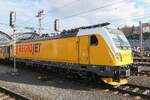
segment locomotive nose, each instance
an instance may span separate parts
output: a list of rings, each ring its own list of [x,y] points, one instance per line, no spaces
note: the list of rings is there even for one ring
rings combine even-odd
[[[131,51],[131,49],[126,49],[128,50],[119,50],[120,58],[121,56],[121,62],[120,60],[121,65],[124,65],[133,63],[133,59]]]

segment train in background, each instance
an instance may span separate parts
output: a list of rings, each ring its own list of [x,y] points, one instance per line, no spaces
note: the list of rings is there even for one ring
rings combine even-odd
[[[59,35],[55,36],[51,36],[46,38],[42,38],[34,39],[34,38],[17,41],[16,46],[16,61],[19,63],[29,63],[35,66],[46,66],[50,68],[53,66],[53,68],[60,68],[73,73],[78,73],[78,75],[85,76],[88,78],[95,79],[98,81],[102,81],[108,84],[113,85],[120,85],[127,84],[128,82],[128,78],[130,75],[130,67],[132,66],[133,60],[131,48],[129,43],[124,34],[120,31],[116,29],[113,29],[105,27],[110,23],[104,23],[102,24],[95,25],[84,27],[82,27],[61,32]],[[0,49],[0,60],[6,61],[13,61],[13,46],[11,45],[9,46],[1,46]]]

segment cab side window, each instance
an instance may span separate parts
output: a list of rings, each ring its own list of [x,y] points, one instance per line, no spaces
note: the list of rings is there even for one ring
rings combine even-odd
[[[90,45],[92,46],[94,46],[98,45],[98,40],[96,36],[95,35],[91,35],[90,38]]]

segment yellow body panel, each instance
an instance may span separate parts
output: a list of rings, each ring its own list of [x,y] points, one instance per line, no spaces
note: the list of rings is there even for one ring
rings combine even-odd
[[[99,45],[95,46],[90,46],[90,63],[93,64],[98,65],[113,66],[119,66],[117,67],[124,65],[132,64],[133,62],[132,52],[130,48],[127,50],[119,50],[119,53],[121,57],[121,61],[120,61],[117,59],[116,59],[115,55],[104,39],[104,38],[99,35],[96,35],[96,37],[97,37],[99,41]]]
[[[20,43],[17,44],[17,53],[16,57],[18,58],[25,59],[30,59],[40,61],[48,61],[63,62],[74,63],[78,63],[78,46],[77,42],[78,38],[76,37],[72,38],[68,38],[60,39],[51,40],[39,41],[34,42]],[[12,53],[11,56],[12,58]]]
[[[133,59],[131,53],[131,49],[125,50],[119,50],[121,57],[121,61],[120,61],[117,59],[116,59],[115,55],[110,48],[104,39],[104,38],[99,35],[96,35],[96,36],[98,40],[99,44],[95,46],[90,46],[89,43],[89,36],[74,37],[68,38],[58,39],[50,40],[38,41],[22,43],[17,43],[17,53],[16,57],[18,58],[25,59],[29,59],[41,61],[48,61],[63,62],[70,63],[89,64],[95,65],[110,66],[120,66],[129,64],[133,63]],[[12,56],[12,49],[11,51],[11,58]]]
[[[82,36],[80,37],[79,38],[79,63],[82,64],[90,64],[89,59],[89,36]]]
[[[121,57],[121,61],[117,60],[115,65],[122,66],[123,65],[132,64],[133,62],[133,58],[131,48],[127,49],[129,50],[119,50],[120,55]]]
[[[90,46],[90,62],[91,64],[100,65],[110,66],[114,66],[115,62],[115,58],[111,50],[104,39],[104,38],[99,35],[96,35],[96,36],[98,39],[99,44],[96,46]]]

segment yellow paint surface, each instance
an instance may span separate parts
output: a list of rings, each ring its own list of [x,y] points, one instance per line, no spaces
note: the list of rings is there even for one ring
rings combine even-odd
[[[126,78],[124,78],[120,79],[120,82],[115,82],[111,79],[113,78],[101,78],[102,81],[106,83],[114,86],[118,86],[123,85],[128,83],[128,79]]]
[[[28,59],[36,60],[41,61],[49,61],[62,62],[71,63],[90,64],[96,65],[113,66],[120,66],[129,64],[133,63],[133,59],[131,53],[131,49],[125,50],[119,50],[121,58],[121,62],[117,59],[116,59],[115,55],[109,47],[104,39],[104,38],[97,34],[96,36],[98,40],[98,45],[90,46],[89,41],[89,36],[73,37],[68,38],[56,39],[50,40],[38,41],[23,43],[18,43],[16,47],[19,48],[19,52],[17,48],[17,57],[17,58]],[[12,49],[11,51],[11,58],[12,56]],[[37,45],[38,44],[40,45]]]
[[[89,36],[82,36],[80,37],[79,38],[79,63],[82,64],[90,64],[89,59]]]
[[[116,65],[120,65],[119,66],[123,65],[132,64],[133,62],[133,57],[131,51],[132,53],[131,48],[127,49],[129,50],[119,50],[119,52],[121,57],[121,61],[116,61]]]
[[[95,34],[98,40],[98,45],[96,45],[90,46],[89,36],[73,37],[57,39],[49,40],[37,41],[22,43],[17,43],[17,53],[16,57],[22,59],[28,59],[38,61],[43,61],[62,62],[71,63],[78,64],[76,63],[83,64],[90,64],[95,65],[106,66],[119,67],[123,65],[127,65],[133,63],[133,59],[131,53],[131,49],[125,50],[119,50],[119,52],[121,59],[120,61],[117,59],[115,55],[102,36]],[[102,78],[102,80],[106,83],[113,85],[120,85],[125,84],[128,82],[127,78],[123,79],[120,79],[120,82],[114,82],[113,83],[112,78]],[[12,58],[13,56],[13,51],[11,47],[10,54]],[[0,57],[1,59],[1,55],[0,53]]]
[[[104,39],[104,38],[99,35],[96,35],[96,36],[98,40],[98,45],[96,46],[90,46],[90,62],[91,64],[100,65],[110,66],[114,66],[115,62],[115,58],[114,55],[111,50],[108,46]]]
[[[17,53],[16,57],[19,58],[25,59],[29,59],[41,61],[50,61],[63,62],[78,63],[78,47],[77,42],[78,38],[76,37],[72,38],[58,39],[53,40],[37,41],[34,42],[20,43],[17,44],[17,48],[18,48],[21,50],[17,51]],[[37,44],[40,44],[40,47],[33,47]],[[28,50],[28,48],[29,50],[32,44],[32,51]],[[35,52],[35,49],[41,49],[37,52]],[[12,54],[11,52],[11,56],[12,58]],[[23,47],[23,51],[22,49]],[[12,53],[12,50],[11,51]]]

